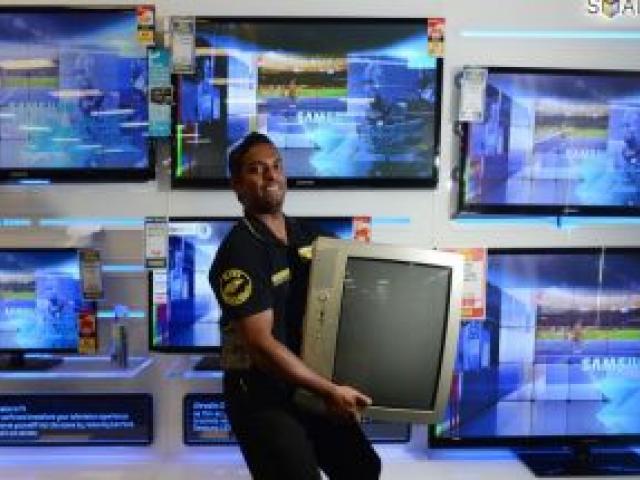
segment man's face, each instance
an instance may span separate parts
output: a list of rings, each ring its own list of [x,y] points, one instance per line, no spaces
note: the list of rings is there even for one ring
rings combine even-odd
[[[271,145],[266,144],[257,144],[250,148],[242,159],[240,173],[232,181],[232,185],[237,194],[240,201],[248,212],[258,214],[276,213],[282,210],[286,189],[286,179],[283,169],[282,160],[277,149]]]

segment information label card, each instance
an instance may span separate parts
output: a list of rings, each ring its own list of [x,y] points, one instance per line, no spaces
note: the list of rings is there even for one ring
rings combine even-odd
[[[152,397],[148,394],[100,394],[44,394],[0,395],[0,446],[59,445],[147,445],[153,442],[153,416]]]

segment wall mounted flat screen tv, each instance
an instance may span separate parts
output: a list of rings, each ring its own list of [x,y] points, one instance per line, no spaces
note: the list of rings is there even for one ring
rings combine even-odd
[[[21,368],[33,369],[51,366],[55,362],[55,358],[27,357],[26,354],[37,352],[76,352],[78,345],[78,316],[83,304],[80,276],[80,264],[78,251],[73,249],[0,249],[0,358],[0,369]]]
[[[486,87],[485,116],[483,123],[465,123],[462,146],[462,172],[460,176],[459,209],[464,212],[507,214],[600,215],[640,215],[640,72],[489,67]]]
[[[147,89],[148,75],[146,47],[137,41],[137,19],[135,6],[111,8],[22,6],[0,8],[0,180],[42,179],[64,181],[144,180],[152,176],[151,161],[147,136],[148,122]]]
[[[219,353],[220,343],[219,321],[221,314],[220,308],[209,284],[208,276],[209,270],[221,242],[236,223],[239,218],[225,217],[210,218],[196,217],[174,217],[169,219],[168,252],[168,270],[155,270],[150,278],[149,313],[149,327],[150,349],[156,351],[186,353],[211,353],[213,358]],[[303,220],[310,222],[323,233],[341,238],[354,238],[356,234],[356,221],[351,217],[308,217]]]
[[[490,249],[488,256],[487,281],[487,314],[485,320],[462,322],[450,397],[444,420],[430,432],[430,447],[489,446],[538,447],[531,464],[539,466],[539,473],[570,474],[639,472],[640,459],[632,455],[597,452],[599,448],[640,444],[640,438],[640,249],[588,249]],[[543,452],[543,446],[563,448]]]
[[[226,160],[228,149],[250,131],[260,131],[270,136],[280,150],[291,187],[434,187],[437,182],[437,159],[439,151],[440,107],[442,62],[427,53],[427,19],[346,18],[196,18],[196,66],[194,75],[180,75],[175,78],[175,90],[177,95],[172,176],[173,187],[226,187],[228,175]]]

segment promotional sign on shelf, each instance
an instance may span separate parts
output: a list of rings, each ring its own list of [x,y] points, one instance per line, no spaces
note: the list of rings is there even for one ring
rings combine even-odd
[[[97,300],[103,298],[102,269],[99,251],[94,249],[80,249],[81,276],[82,290],[84,300]]]
[[[485,96],[488,71],[483,68],[474,68],[466,67],[463,71],[461,85],[460,101],[458,115],[458,121],[463,122],[481,122],[484,120]]]
[[[159,48],[149,49],[148,57],[149,79],[149,135],[152,137],[169,137],[171,134],[171,112],[173,100],[173,90],[171,82],[171,59],[170,52],[166,49]]]
[[[167,253],[168,225],[165,217],[145,217],[145,266],[148,268],[166,268],[167,262]]]
[[[180,74],[189,74],[195,71],[195,17],[175,16],[171,18],[171,46],[172,68],[173,73]]]
[[[155,20],[155,7],[152,5],[140,5],[136,7],[137,25],[137,32],[138,42],[147,46],[154,46]]]
[[[427,23],[428,50],[429,56],[440,58],[444,56],[445,28],[445,18],[428,18]]]
[[[461,254],[464,259],[463,292],[462,297],[462,311],[461,316],[462,320],[484,320],[486,317],[486,292],[487,270],[487,250],[484,248],[445,248],[441,250]]]

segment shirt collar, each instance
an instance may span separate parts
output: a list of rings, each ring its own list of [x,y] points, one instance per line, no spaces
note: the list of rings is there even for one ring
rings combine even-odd
[[[253,235],[259,239],[266,242],[280,246],[288,246],[282,242],[282,240],[275,236],[269,228],[258,218],[245,212],[243,220]],[[292,224],[294,223],[292,219],[286,215],[284,215],[286,232],[289,244],[293,244],[294,242]]]

